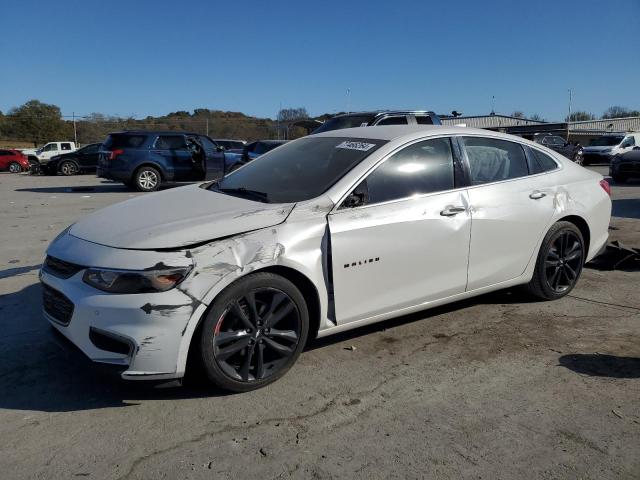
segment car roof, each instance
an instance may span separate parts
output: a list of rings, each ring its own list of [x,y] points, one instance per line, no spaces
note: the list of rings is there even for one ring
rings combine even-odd
[[[373,111],[351,112],[337,115],[331,118],[334,118],[352,116],[374,116],[390,114],[436,114],[432,111],[428,110],[375,110]]]
[[[188,135],[207,136],[204,134],[186,131],[168,130],[126,130],[122,131],[110,132],[109,135],[121,135],[123,134],[140,135]]]
[[[424,125],[389,125],[386,126],[359,127],[335,130],[320,133],[311,135],[315,137],[336,137],[359,138],[385,140],[389,141],[404,138],[408,140],[426,135],[456,135],[469,134],[491,136],[498,136],[512,139],[515,137],[492,131],[464,127],[448,126]],[[523,140],[523,139],[517,136],[518,140]]]

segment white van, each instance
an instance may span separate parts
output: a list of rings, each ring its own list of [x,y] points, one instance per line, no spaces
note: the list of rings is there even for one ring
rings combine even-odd
[[[607,163],[616,155],[628,152],[636,146],[640,146],[640,132],[632,132],[628,133],[615,133],[603,135],[591,141],[590,145],[583,148],[584,161],[583,159],[584,166],[590,163]]]

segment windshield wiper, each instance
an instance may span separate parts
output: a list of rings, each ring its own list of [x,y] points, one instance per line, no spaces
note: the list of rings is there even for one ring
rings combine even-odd
[[[250,198],[252,198],[264,203],[269,203],[268,197],[267,193],[254,190],[247,189],[244,187],[240,187],[236,188],[215,188],[220,192],[232,195],[243,196]]]

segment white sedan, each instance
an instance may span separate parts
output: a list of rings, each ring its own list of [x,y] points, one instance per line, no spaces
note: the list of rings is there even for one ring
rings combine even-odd
[[[389,126],[337,130],[303,138],[283,145],[216,182],[171,189],[119,203],[85,217],[60,234],[49,247],[41,273],[44,317],[94,361],[118,365],[125,379],[170,379],[184,376],[188,354],[201,361],[210,380],[232,391],[247,391],[275,381],[292,366],[310,337],[319,337],[515,285],[526,285],[533,296],[552,301],[572,291],[584,265],[606,245],[611,208],[608,183],[600,176],[535,143],[516,137],[488,131],[454,127]]]

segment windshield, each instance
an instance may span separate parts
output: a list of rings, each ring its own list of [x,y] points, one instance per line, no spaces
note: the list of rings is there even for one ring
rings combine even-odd
[[[613,146],[617,145],[622,142],[624,136],[602,136],[591,141],[589,146]]]
[[[325,192],[356,165],[386,142],[386,140],[364,139],[341,137],[337,138],[327,137],[307,137],[286,144],[258,158],[235,172],[212,184],[207,188],[211,190],[269,203],[287,203],[298,202],[317,197]]]
[[[359,127],[372,121],[373,117],[370,115],[347,115],[343,116],[335,117],[324,122],[323,124],[313,131],[314,134],[329,131],[348,128]]]

